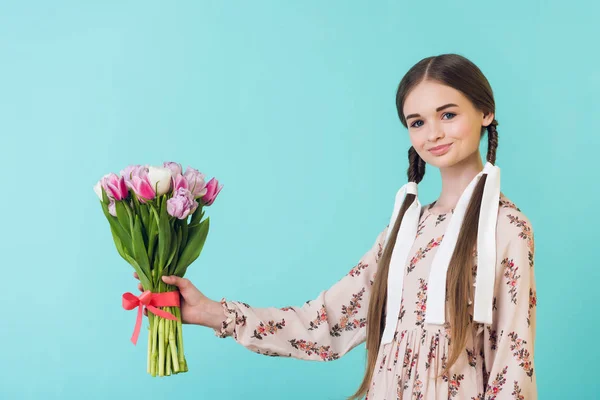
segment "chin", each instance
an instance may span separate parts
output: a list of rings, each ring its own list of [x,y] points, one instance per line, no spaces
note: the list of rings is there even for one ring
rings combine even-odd
[[[441,156],[435,156],[427,152],[427,157],[423,158],[426,163],[437,168],[444,168],[449,167],[458,163],[459,161],[454,153],[453,148],[449,152]]]
[[[426,163],[432,166],[440,169],[450,167],[457,164],[458,162],[452,157],[447,157],[443,156],[441,157],[437,157],[431,158],[428,160],[426,160]]]
[[[453,167],[465,163],[470,163],[472,156],[462,157],[451,151],[443,156],[436,157],[432,157],[430,153],[427,158],[428,159],[424,159],[426,163],[439,169],[443,169]],[[477,152],[472,155],[474,156],[480,154]]]

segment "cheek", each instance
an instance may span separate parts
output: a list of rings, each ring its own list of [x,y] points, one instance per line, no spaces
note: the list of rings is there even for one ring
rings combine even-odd
[[[430,157],[430,153],[424,149],[427,143],[427,139],[425,135],[421,134],[410,134],[410,140],[411,144],[415,149],[417,153],[421,158],[427,162]]]
[[[453,140],[460,141],[462,148],[468,151],[478,148],[480,141],[481,136],[480,134],[479,127],[469,123],[468,119],[464,119],[464,120],[448,125],[445,132],[448,138]]]
[[[420,133],[409,133],[409,138],[412,146],[419,152],[422,148],[426,142],[426,137],[424,134]]]
[[[467,119],[464,118],[447,125],[445,131],[446,135],[451,138],[457,140],[468,140],[473,134],[473,127],[469,124]]]

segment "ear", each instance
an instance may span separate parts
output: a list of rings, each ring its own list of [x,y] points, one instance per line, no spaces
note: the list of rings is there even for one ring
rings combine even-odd
[[[487,114],[484,114],[483,117],[482,126],[486,127],[490,125],[494,119],[495,118],[495,114],[491,112]]]

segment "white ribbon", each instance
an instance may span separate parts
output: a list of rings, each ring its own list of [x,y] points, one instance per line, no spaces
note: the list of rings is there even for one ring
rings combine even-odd
[[[487,174],[480,211],[477,244],[477,273],[474,304],[474,321],[488,324],[492,324],[492,314],[496,256],[496,228],[500,190],[500,169],[488,162],[480,173],[470,182],[457,203],[442,241],[433,259],[428,282],[428,290],[425,322],[431,324],[445,324],[446,282],[448,266],[454,251],[467,208],[475,187],[482,175]],[[408,258],[416,237],[421,209],[421,205],[417,197],[404,215],[392,254],[388,275],[386,317],[386,323],[381,345],[392,342],[398,320],[403,292],[403,282]],[[387,244],[397,216],[407,193],[418,195],[416,182],[409,182],[398,191],[386,239]]]
[[[476,287],[474,319],[478,322],[491,323],[491,319],[495,273],[495,252],[496,242],[495,237],[499,198],[499,168],[488,162],[483,170],[469,184],[459,199],[442,241],[433,259],[428,282],[428,290],[425,322],[431,324],[445,324],[446,282],[448,266],[454,251],[467,208],[476,185],[483,174],[487,175],[479,218],[477,248],[477,283]],[[488,304],[481,302],[489,300]]]
[[[394,248],[392,253],[388,275],[387,290],[386,323],[382,339],[383,343],[388,343],[392,341],[400,312],[403,288],[404,268],[417,232],[421,209],[421,205],[417,196],[406,212],[401,223]],[[394,209],[389,226],[386,239],[387,243],[405,197],[408,194],[418,195],[417,183],[409,182],[400,189],[397,194]]]

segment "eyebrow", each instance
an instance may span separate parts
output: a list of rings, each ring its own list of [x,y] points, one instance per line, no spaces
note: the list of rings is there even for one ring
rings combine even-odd
[[[437,108],[436,107],[436,112],[438,112],[450,107],[459,107],[455,104],[451,103],[447,104],[446,104]],[[405,117],[406,120],[411,119],[409,118],[421,117],[421,115],[417,113],[413,114],[411,114]]]

